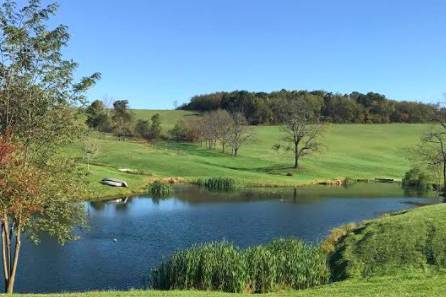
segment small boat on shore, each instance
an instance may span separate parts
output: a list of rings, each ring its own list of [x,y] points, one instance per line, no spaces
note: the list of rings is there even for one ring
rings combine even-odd
[[[102,184],[115,187],[128,187],[128,185],[125,181],[117,179],[111,178],[103,178],[101,181]]]

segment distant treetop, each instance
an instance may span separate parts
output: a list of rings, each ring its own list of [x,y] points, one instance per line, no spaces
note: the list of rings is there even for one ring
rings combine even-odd
[[[200,111],[200,112],[222,109],[232,113],[242,112],[250,124],[274,124],[283,122],[283,116],[286,115],[287,108],[293,101],[302,101],[314,112],[314,116],[324,121],[338,123],[421,123],[434,121],[437,117],[439,107],[436,105],[410,101],[399,101],[388,99],[382,94],[371,92],[364,94],[357,92],[353,92],[349,94],[340,94],[317,90],[313,91],[299,90],[282,90],[268,93],[262,92],[235,91],[229,92],[217,92],[192,97],[189,103],[182,105],[177,109]]]

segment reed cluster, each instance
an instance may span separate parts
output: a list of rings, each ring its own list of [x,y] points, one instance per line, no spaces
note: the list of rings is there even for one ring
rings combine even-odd
[[[228,292],[240,292],[263,293],[270,292],[280,289],[302,289],[326,283],[329,278],[329,274],[324,253],[317,247],[306,244],[301,241],[293,239],[279,239],[267,244],[245,249],[241,249],[227,242],[217,242],[199,245],[177,253],[151,272],[150,279],[151,287],[155,289],[170,290],[194,289],[199,290],[216,290]]]
[[[230,191],[235,189],[235,180],[231,178],[227,177],[210,177],[208,178],[198,179],[196,183],[200,186],[212,191]]]
[[[170,195],[173,191],[173,189],[171,185],[170,184],[166,184],[159,181],[156,181],[149,185],[149,186],[148,190],[151,195],[155,197],[165,197]]]

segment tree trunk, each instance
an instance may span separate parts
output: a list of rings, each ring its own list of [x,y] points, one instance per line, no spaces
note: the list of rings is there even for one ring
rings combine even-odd
[[[12,294],[14,290],[17,269],[21,245],[21,227],[20,223],[10,228],[9,223],[7,219],[3,219],[2,226],[2,253],[5,293]],[[12,252],[12,237],[15,230],[15,241],[14,252]]]
[[[238,148],[234,148],[233,151],[233,156],[236,157],[237,157],[238,153]]]
[[[299,144],[295,143],[294,154],[294,168],[297,169],[298,167],[299,156],[298,151],[298,145]]]
[[[14,289],[15,280],[17,269],[19,256],[21,245],[21,233],[20,228],[17,228],[15,242],[15,247],[13,259],[13,265],[11,270],[10,277],[8,284],[7,291],[8,294],[12,294]]]
[[[7,241],[8,235],[7,236],[8,230],[8,225],[7,221],[3,220],[2,225],[2,256],[3,266],[4,284],[5,292],[7,288],[9,281],[9,270],[10,272],[9,263],[9,254],[7,250],[8,248],[8,239]]]
[[[226,143],[222,142],[222,153],[225,153],[225,144]]]
[[[442,194],[445,198],[446,194],[446,160],[443,160],[443,183]]]

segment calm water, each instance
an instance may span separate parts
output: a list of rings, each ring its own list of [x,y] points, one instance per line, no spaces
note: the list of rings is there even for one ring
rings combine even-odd
[[[424,203],[434,203],[435,199],[406,197],[397,185],[371,185],[366,184],[347,188],[311,188],[294,191],[289,189],[283,190],[223,194],[211,193],[188,187],[177,189],[173,198],[162,200],[156,200],[143,196],[131,198],[124,202],[88,203],[89,230],[80,233],[81,239],[61,247],[51,240],[45,238],[37,248],[26,241],[23,249],[17,282],[17,292],[46,292],[141,288],[150,269],[159,263],[161,258],[169,256],[176,250],[188,247],[195,243],[225,239],[243,247],[263,243],[278,237],[293,236],[316,242],[322,239],[331,228],[342,224],[374,217],[386,212],[410,208]]]

